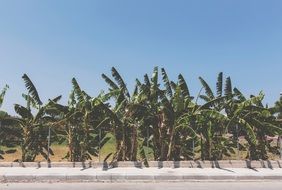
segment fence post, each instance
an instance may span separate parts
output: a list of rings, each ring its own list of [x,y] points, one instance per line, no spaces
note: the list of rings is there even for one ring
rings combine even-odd
[[[50,140],[51,132],[50,127],[49,125],[48,132],[48,149],[47,158],[47,162],[50,162],[50,158],[49,160],[50,154]]]
[[[240,154],[239,145],[239,134],[238,125],[236,125],[237,141],[237,160],[241,159],[240,158]]]
[[[146,144],[147,142],[147,147],[149,147],[149,125],[147,128],[147,141]]]
[[[195,159],[195,145],[194,138],[192,142],[192,146],[193,158],[193,162]]]
[[[101,149],[101,127],[99,130],[99,151],[98,155],[99,163],[100,161],[101,153],[100,155]]]
[[[280,160],[282,160],[282,136],[279,136],[279,140],[280,144],[279,142],[280,146]]]

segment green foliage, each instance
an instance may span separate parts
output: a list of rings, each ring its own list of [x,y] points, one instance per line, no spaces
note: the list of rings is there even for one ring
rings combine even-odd
[[[5,96],[7,91],[9,88],[9,87],[7,84],[2,90],[0,94],[0,106],[1,108],[4,100],[4,98]]]
[[[96,98],[91,97],[81,89],[78,83],[74,77],[72,80],[73,89],[69,98],[68,105],[69,106],[65,106],[55,102],[56,101],[51,101],[51,107],[55,107],[55,115],[56,119],[53,123],[53,125],[57,134],[57,140],[61,143],[66,142],[68,146],[68,154],[64,157],[73,162],[78,161],[85,161],[93,158],[91,156],[98,156],[101,148],[106,144],[110,137],[106,137],[107,133],[107,129],[109,126],[109,119],[104,117],[105,115],[105,111],[104,106],[107,107],[107,105],[104,105],[102,101],[103,97],[99,96]]]
[[[19,128],[20,133],[16,133],[14,134],[19,141],[21,148],[22,152],[22,156],[21,161],[30,162],[34,161],[37,155],[42,155],[47,161],[48,157],[48,143],[47,141],[49,124],[50,126],[52,121],[53,123],[53,119],[52,115],[49,115],[47,111],[50,106],[49,102],[44,106],[39,97],[37,90],[28,76],[25,73],[22,77],[25,83],[29,95],[23,95],[23,96],[27,103],[26,107],[18,104],[14,105],[15,112],[21,117],[10,117],[6,119],[15,123]],[[51,156],[53,153],[51,149],[49,149]],[[56,100],[60,99],[60,97],[53,99]],[[31,107],[32,104],[33,110]]]
[[[15,132],[9,125],[11,125],[11,122],[7,122],[7,118],[11,117],[6,112],[2,111],[0,111],[0,159],[4,159],[3,155],[6,154],[11,154],[15,152],[15,149],[10,149],[13,148],[15,146],[15,142],[13,142],[13,136],[10,134],[16,134],[16,130]],[[2,105],[3,104],[4,98],[9,87],[8,85],[5,85],[0,94],[0,109]],[[5,146],[9,148],[6,150],[1,150],[2,146]]]
[[[33,99],[38,105],[42,105],[43,104],[39,97],[39,95],[34,85],[30,79],[25,73],[22,77],[24,81],[24,82],[29,94],[31,95]]]
[[[248,150],[247,159],[268,159],[269,153],[278,154],[277,148],[273,147],[267,137],[282,135],[281,121],[276,119],[281,118],[282,108],[282,98],[276,102],[275,107],[269,108],[263,105],[264,94],[260,92],[257,96],[246,97],[238,88],[232,88],[232,82],[230,77],[225,78],[222,72],[218,74],[214,92],[206,80],[199,76],[202,87],[195,100],[191,95],[185,78],[179,73],[177,81],[171,81],[165,69],[154,68],[152,76],[145,74],[143,80],[136,79],[134,89],[131,94],[126,84],[119,72],[113,66],[110,77],[102,73],[103,78],[109,87],[107,92],[102,91],[98,96],[92,97],[83,90],[75,78],[72,79],[72,88],[67,105],[59,104],[61,96],[51,99],[47,103],[43,104],[33,83],[25,73],[22,77],[28,92],[22,95],[26,102],[26,106],[15,104],[14,108],[18,116],[13,118],[4,112],[0,112],[1,127],[0,132],[0,145],[10,147],[7,151],[0,150],[0,158],[4,158],[2,154],[14,152],[13,147],[20,144],[22,151],[22,161],[34,161],[37,155],[41,155],[48,160],[48,153],[53,154],[48,145],[48,133],[50,128],[51,133],[50,140],[54,142],[67,144],[69,150],[64,157],[73,162],[90,160],[94,157],[100,157],[102,147],[109,142],[111,136],[115,141],[115,150],[108,153],[105,160],[112,158],[112,161],[135,161],[139,159],[148,164],[149,157],[159,161],[172,160],[188,160],[192,159],[213,160],[220,160],[235,154],[237,148]],[[0,107],[8,87],[7,85],[0,94]],[[247,143],[243,144],[238,140],[240,136],[245,138]],[[201,104],[197,101],[201,99]]]

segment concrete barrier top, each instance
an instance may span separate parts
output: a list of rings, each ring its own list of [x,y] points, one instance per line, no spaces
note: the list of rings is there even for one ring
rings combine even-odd
[[[257,161],[243,160],[240,161],[236,160],[224,160],[220,161],[149,161],[147,165],[142,162],[136,161],[137,162],[125,161],[111,163],[103,162],[105,163],[89,161],[85,162],[49,162],[51,163],[45,162],[0,162],[0,167],[21,167],[52,168],[59,167],[74,168],[114,168],[118,167],[123,168],[131,167],[140,168],[148,167],[155,168],[282,168],[282,160],[278,161],[274,161],[268,160],[264,161],[262,160]]]

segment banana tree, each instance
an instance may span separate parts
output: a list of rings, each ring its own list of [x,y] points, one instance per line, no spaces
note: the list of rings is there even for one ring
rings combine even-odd
[[[1,109],[4,99],[4,98],[8,89],[10,88],[8,87],[10,86],[6,85],[5,86],[2,90],[0,94],[0,107]]]
[[[208,83],[201,77],[199,77],[199,79],[202,85],[202,89],[206,90],[205,91],[205,95],[200,95],[198,96],[206,102],[207,102],[211,101],[217,98],[223,97],[224,96],[230,98],[228,99],[232,98],[233,93],[232,89],[232,85],[231,78],[229,77],[226,78],[224,84],[223,74],[221,71],[218,75],[216,85],[216,93],[212,91],[212,90]],[[216,103],[212,105],[212,108],[218,111],[222,111],[225,107],[226,106],[225,102],[216,102]]]
[[[107,134],[107,128],[109,128],[109,123],[107,118],[103,109],[104,103],[101,101],[102,97],[93,98],[89,96],[86,92],[81,89],[75,78],[73,78],[72,81],[73,89],[70,95],[67,107],[52,101],[53,113],[56,117],[56,121],[52,124],[56,127],[57,136],[60,143],[67,142],[68,146],[68,151],[66,156],[64,157],[73,162],[91,160],[93,156],[98,156],[100,152],[101,147],[103,147],[110,138],[106,136]]]
[[[249,99],[245,98],[239,90],[235,90],[239,100],[235,104],[233,100],[231,107],[231,112],[229,113],[230,121],[228,126],[234,125],[238,125],[243,133],[249,145],[249,152],[246,158],[253,159],[264,159],[264,160],[268,158],[267,152],[267,148],[270,148],[270,141],[267,140],[267,136],[282,135],[282,129],[276,119],[271,113],[269,109],[263,106],[262,101],[265,95],[261,92],[258,96],[253,96]]]
[[[0,159],[4,159],[3,155],[6,154],[13,153],[17,150],[13,149],[10,148],[12,148],[16,146],[16,141],[13,134],[16,134],[17,131],[14,128],[13,123],[8,121],[7,118],[8,118],[12,117],[10,116],[4,111],[0,111]],[[1,109],[4,99],[4,98],[9,87],[7,84],[2,90],[0,94],[0,107]],[[2,146],[8,147],[9,149],[7,150],[1,150]]]
[[[108,95],[116,100],[114,109],[106,108],[108,115],[111,119],[113,127],[112,130],[116,140],[116,151],[114,155],[114,159],[118,161],[125,160],[137,161],[138,148],[139,144],[138,142],[139,134],[138,134],[141,121],[140,122],[141,117],[137,117],[136,106],[141,106],[138,101],[137,85],[132,97],[130,94],[124,81],[118,72],[113,66],[112,71],[112,77],[114,78],[114,82],[111,78],[104,74],[102,74],[102,77],[109,86],[109,91]]]
[[[279,100],[275,102],[275,104],[273,108],[270,108],[270,109],[272,113],[273,114],[277,114],[277,119],[280,119],[281,121],[282,117],[282,95]]]
[[[189,110],[189,106],[191,106],[193,97],[190,96],[187,84],[182,75],[179,75],[179,79],[177,83],[170,81],[166,72],[163,68],[161,70],[164,89],[160,89],[158,69],[157,66],[154,70],[152,78],[150,80],[148,75],[145,75],[143,84],[137,80],[138,94],[137,98],[140,105],[138,110],[142,110],[141,118],[140,133],[145,141],[150,141],[145,144],[153,149],[155,160],[179,160],[184,158],[183,154],[187,153],[187,146],[181,146],[185,143],[191,143],[196,138],[195,131],[190,127],[185,128],[183,122],[178,122],[178,119]]]
[[[161,69],[162,76],[162,80],[165,86],[164,93],[160,93],[161,106],[160,110],[162,114],[163,122],[162,120],[163,126],[161,127],[167,128],[161,136],[166,136],[161,143],[163,146],[164,144],[168,147],[163,148],[161,160],[174,160],[189,159],[194,157],[193,152],[193,145],[197,140],[197,135],[194,129],[190,126],[184,120],[180,119],[183,115],[190,111],[190,107],[195,103],[192,102],[193,98],[190,94],[187,83],[181,73],[178,77],[177,83],[170,81],[166,72],[164,68]]]
[[[282,126],[282,121],[281,123],[282,119],[282,96],[280,96],[279,100],[275,102],[275,103],[274,107],[269,108],[270,111],[272,115],[274,115],[279,123],[278,124],[281,128]],[[277,140],[277,141],[276,145],[277,144],[276,148],[275,148],[277,153],[280,154],[280,158],[282,154],[282,136],[279,136]],[[277,151],[278,150],[280,149],[280,151]]]
[[[25,162],[30,162],[35,160],[36,156],[41,155],[48,161],[48,152],[53,154],[52,150],[48,146],[48,130],[51,123],[53,119],[50,115],[46,114],[46,110],[49,108],[50,104],[48,103],[44,105],[40,99],[38,92],[36,88],[28,76],[25,73],[22,78],[23,78],[26,87],[29,94],[23,94],[23,96],[26,101],[27,105],[23,106],[16,103],[14,107],[15,111],[20,117],[14,117],[10,119],[17,123],[20,128],[21,132],[17,138],[21,139],[20,145],[21,145],[22,156],[21,160]],[[52,100],[57,102],[60,98],[60,96]]]
[[[201,143],[202,159],[210,159],[217,160],[222,159],[224,155],[226,156],[230,156],[230,154],[234,154],[234,148],[236,147],[236,143],[237,139],[233,138],[228,132],[227,124],[225,119],[219,119],[222,118],[227,118],[225,117],[221,117],[218,119],[211,119],[207,117],[207,119],[201,118],[205,121],[202,127],[201,125],[202,131],[205,141]],[[216,93],[212,91],[212,90],[208,83],[200,76],[199,79],[205,92],[205,95],[200,95],[198,96],[207,103],[217,99],[222,101],[214,101],[214,103],[209,105],[211,106],[208,108],[218,113],[226,114],[225,111],[229,111],[228,102],[232,100],[233,96],[231,78],[227,77],[224,84],[223,78],[223,74],[221,71],[218,75],[216,85]]]

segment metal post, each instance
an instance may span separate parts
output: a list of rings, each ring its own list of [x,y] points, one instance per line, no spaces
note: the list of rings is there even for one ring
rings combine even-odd
[[[51,132],[50,127],[49,125],[48,134],[48,151],[47,158],[47,162],[50,162],[50,158],[49,160],[50,154],[50,140]]]
[[[149,147],[149,127],[147,127],[147,147]]]
[[[237,141],[237,160],[240,160],[240,156],[239,143],[239,134],[238,125],[236,125]]]
[[[279,140],[280,144],[279,142],[280,146],[280,160],[282,160],[282,136],[279,136]]]
[[[193,160],[195,160],[195,143],[193,138],[192,144],[192,148],[193,156]]]
[[[279,142],[280,146],[280,160],[282,160],[282,136],[279,136],[279,138],[280,144]],[[280,100],[282,96],[282,92],[280,92]]]
[[[101,153],[100,155],[101,147],[101,127],[99,130],[99,150],[98,157],[100,163],[100,159]]]

